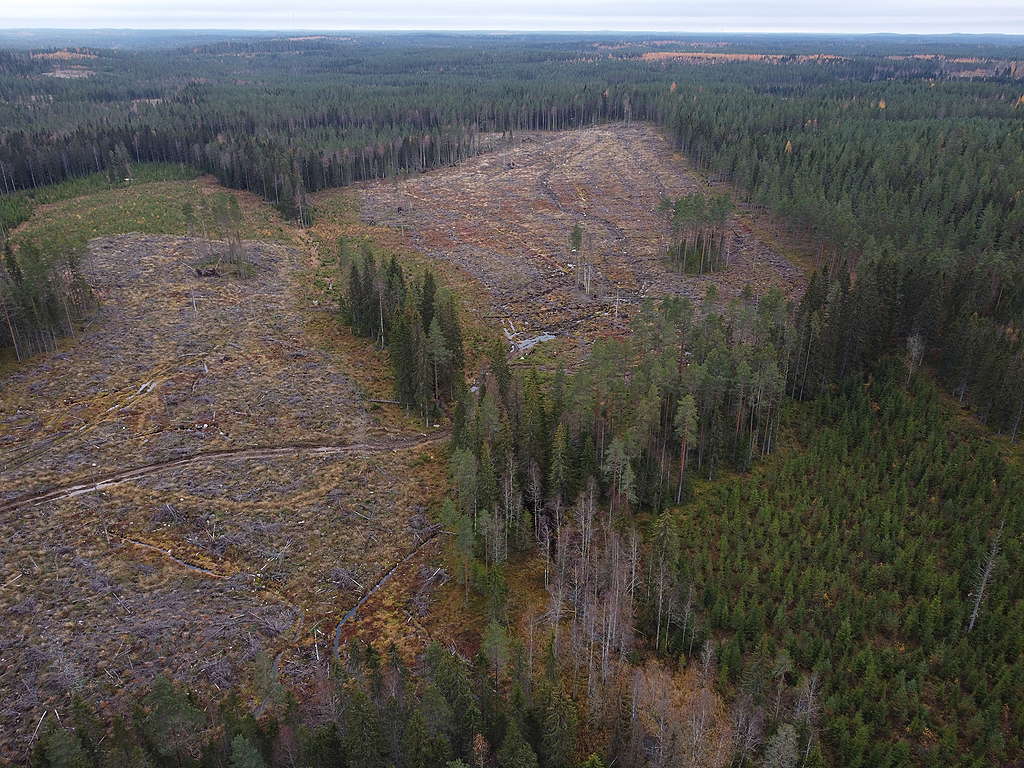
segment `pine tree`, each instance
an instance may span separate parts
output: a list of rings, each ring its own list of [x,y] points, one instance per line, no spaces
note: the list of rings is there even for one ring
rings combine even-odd
[[[686,465],[688,448],[694,439],[697,422],[697,413],[695,399],[688,393],[679,399],[674,422],[675,433],[680,442],[679,477],[676,496],[676,504],[681,503],[683,484]]]

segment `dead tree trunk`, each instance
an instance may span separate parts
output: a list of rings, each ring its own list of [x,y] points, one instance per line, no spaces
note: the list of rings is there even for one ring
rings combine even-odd
[[[1005,523],[1005,519],[997,531],[990,548],[989,554],[983,567],[978,570],[977,585],[974,591],[974,603],[966,632],[971,632],[975,626],[989,581],[991,577],[999,551],[999,544]]]

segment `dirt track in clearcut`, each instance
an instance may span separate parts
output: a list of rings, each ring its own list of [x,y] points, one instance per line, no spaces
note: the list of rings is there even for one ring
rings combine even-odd
[[[95,493],[119,484],[220,459],[256,461],[279,457],[324,456],[343,454],[370,454],[412,448],[421,448],[442,440],[445,436],[434,436],[430,438],[414,438],[398,439],[380,443],[335,445],[290,445],[205,452],[177,459],[135,467],[111,474],[94,477],[74,484],[52,488],[28,494],[0,504],[0,514],[21,508],[51,501],[59,501],[90,493]]]
[[[362,216],[367,221],[404,230],[410,245],[436,258],[453,263],[484,286],[492,296],[494,328],[511,322],[520,340],[548,332],[585,348],[596,338],[622,329],[643,298],[674,294],[701,301],[712,284],[723,302],[739,295],[747,284],[759,295],[773,287],[795,297],[805,283],[802,272],[755,237],[741,215],[734,215],[729,224],[729,268],[704,276],[682,275],[668,269],[664,258],[669,232],[665,214],[657,210],[660,200],[708,189],[655,128],[644,124],[615,124],[557,133],[524,135],[505,148],[473,158],[456,167],[429,172],[397,183],[384,181],[362,186]],[[592,297],[577,289],[573,257],[567,244],[571,229],[578,222],[585,232],[584,248],[595,268]]]
[[[257,266],[251,279],[198,278],[192,264],[222,246],[188,238],[129,235],[93,240],[82,268],[104,303],[86,330],[57,353],[36,358],[5,375],[0,403],[0,757],[20,758],[42,711],[56,709],[62,716],[73,692],[97,701],[116,702],[123,691],[146,687],[161,672],[196,687],[232,685],[258,652],[268,654],[287,675],[309,675],[331,650],[333,627],[391,567],[432,533],[424,508],[441,491],[434,456],[445,433],[419,434],[401,430],[362,400],[345,371],[349,362],[316,347],[306,330],[312,308],[303,305],[304,253],[283,245],[248,241],[245,256]]]

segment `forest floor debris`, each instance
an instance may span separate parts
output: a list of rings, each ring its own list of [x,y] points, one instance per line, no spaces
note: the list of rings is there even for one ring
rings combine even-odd
[[[699,276],[674,272],[664,258],[670,235],[666,214],[657,209],[661,200],[712,189],[674,151],[662,132],[647,124],[613,124],[555,133],[532,133],[512,138],[506,147],[468,160],[456,167],[431,171],[412,178],[361,185],[363,220],[404,232],[409,245],[470,275],[490,293],[492,328],[510,333],[512,346],[548,333],[584,349],[597,338],[623,329],[644,298],[678,294],[699,303],[713,285],[721,303],[740,295],[748,285],[757,296],[774,287],[795,298],[806,282],[802,271],[760,239],[740,211],[728,223],[729,266],[724,270]],[[583,253],[571,253],[568,236],[577,223],[583,229]],[[577,277],[586,262],[594,268],[589,295],[580,288]]]
[[[224,244],[174,236],[122,235],[92,240],[81,268],[103,301],[88,327],[54,354],[40,356],[6,373],[0,405],[0,644],[0,756],[20,756],[43,709],[64,710],[74,693],[115,708],[122,693],[149,685],[159,673],[197,687],[234,685],[258,653],[269,656],[288,672],[307,670],[318,654],[316,627],[329,630],[387,570],[423,541],[417,520],[443,489],[442,430],[411,431],[405,422],[368,403],[345,369],[359,362],[324,348],[310,324],[319,315],[305,304],[307,254],[285,244],[245,241],[246,261],[259,266],[245,279],[197,275],[195,267]],[[351,578],[335,579],[340,568]]]

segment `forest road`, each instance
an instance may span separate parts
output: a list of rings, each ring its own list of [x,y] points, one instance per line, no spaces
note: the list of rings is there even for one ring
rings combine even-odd
[[[31,492],[0,503],[0,516],[27,506],[73,498],[81,495],[100,491],[119,484],[155,475],[164,471],[217,460],[255,460],[304,455],[312,457],[345,454],[369,454],[425,447],[445,440],[450,435],[450,430],[439,430],[428,436],[420,436],[352,444],[291,444],[276,446],[230,449],[202,452],[175,459],[143,465],[69,484]]]

